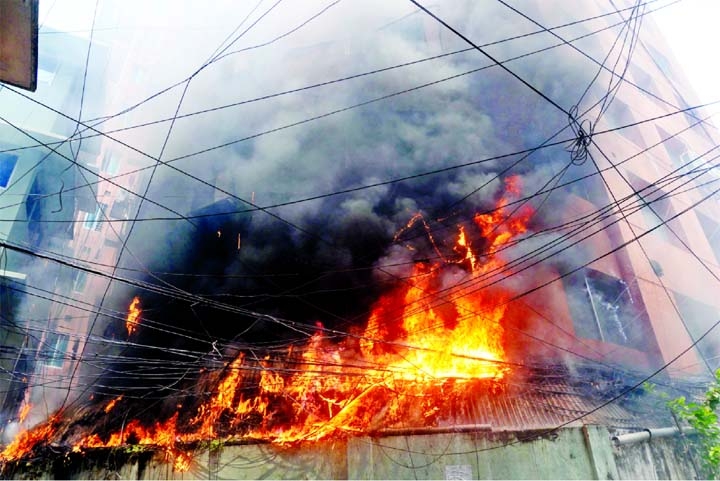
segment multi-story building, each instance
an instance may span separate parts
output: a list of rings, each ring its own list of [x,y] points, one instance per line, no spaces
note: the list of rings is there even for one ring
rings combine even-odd
[[[212,452],[197,460],[194,474],[260,477],[275,467],[269,459],[279,459],[281,475],[297,476],[308,472],[301,458],[323,459],[312,472],[319,476],[557,476],[561,468],[579,463],[578,477],[646,475],[632,466],[638,460],[629,451],[612,450],[607,434],[612,431],[666,426],[672,421],[665,410],[628,394],[637,392],[633,383],[657,369],[659,379],[674,386],[705,377],[720,364],[720,336],[714,330],[720,301],[714,294],[720,277],[720,209],[715,194],[717,177],[713,152],[720,137],[715,126],[704,119],[703,109],[681,110],[699,103],[668,51],[661,34],[648,18],[641,25],[632,16],[644,12],[627,8],[615,13],[603,2],[586,2],[581,18],[595,19],[575,30],[555,29],[560,39],[541,29],[537,32],[560,45],[557,49],[530,54],[525,44],[492,51],[516,77],[501,71],[492,61],[476,64],[476,58],[458,60],[438,68],[449,76],[464,68],[489,67],[452,92],[428,90],[397,104],[369,103],[360,140],[347,133],[358,125],[324,124],[307,137],[323,146],[330,143],[324,128],[341,138],[340,147],[322,152],[336,154],[328,173],[298,157],[292,165],[302,167],[293,172],[279,171],[289,177],[303,177],[314,188],[313,178],[331,177],[332,168],[342,166],[368,183],[387,178],[426,174],[413,169],[418,158],[436,156],[422,166],[439,170],[465,160],[532,150],[529,163],[511,171],[526,181],[523,195],[528,195],[535,212],[530,221],[530,234],[516,250],[508,249],[504,260],[511,267],[476,283],[481,288],[493,281],[504,295],[519,300],[509,304],[501,320],[507,357],[502,361],[527,371],[499,389],[470,391],[456,412],[441,419],[432,408],[416,418],[440,419],[435,426],[374,426],[372,430],[356,429],[353,419],[345,419],[352,434],[364,437],[347,440],[344,437],[332,446],[314,445],[303,452],[256,445],[227,447],[227,455]],[[475,54],[458,36],[419,11],[399,18],[388,18],[366,38],[350,33],[341,41],[289,49],[279,58],[287,77],[312,67],[333,72],[373,43],[380,32],[392,32],[414,46],[413,54],[446,55],[463,48]],[[138,198],[103,180],[96,184],[96,201],[74,211],[72,258],[110,271],[118,261],[129,222],[107,222],[131,218]],[[92,311],[83,310],[83,304],[51,306],[65,327],[43,333],[45,351],[73,354],[56,358],[48,353],[43,376],[51,379],[51,367],[65,380],[57,385],[63,391],[73,376],[88,333],[99,336],[107,323],[94,324],[95,311],[108,287],[107,279],[71,270],[73,296],[85,296]],[[450,143],[419,153],[401,128],[383,140],[381,124],[421,124],[436,114],[443,118],[423,132],[423,137],[455,140],[442,134],[467,127],[470,118],[477,123],[478,135],[493,137],[486,145],[480,144],[467,158],[450,158],[445,152],[457,152]],[[287,188],[284,177],[268,175],[265,184],[244,185],[234,172],[210,168],[216,184],[242,197],[251,192],[263,204],[323,194],[300,184]],[[87,162],[105,179],[149,163],[131,156],[110,139],[100,140],[97,155]],[[213,214],[213,208],[194,210],[221,197],[210,190],[189,191],[195,182],[185,178],[177,184],[189,188],[174,205],[185,212]],[[489,7],[463,3],[469,14],[453,18],[453,26],[479,44],[484,30],[476,25]],[[208,258],[191,259],[205,266],[225,253],[211,252],[218,246],[237,257],[253,251],[236,241],[209,243],[203,251]],[[572,113],[564,143],[547,153],[538,148],[557,126],[567,122],[565,109]],[[329,371],[310,352],[306,359],[325,376],[337,375],[352,346],[337,354]],[[526,15],[559,23],[547,2],[532,2],[522,6]],[[344,405],[360,404],[321,393],[323,414],[342,412]],[[452,174],[437,183],[453,184],[455,198],[478,186],[461,182],[461,174]],[[213,395],[210,378],[181,392],[189,398]],[[434,214],[431,207],[420,203],[448,200],[419,189],[413,207]],[[391,154],[379,161],[366,153],[355,154],[368,144],[386,142],[383,145]],[[430,222],[437,230],[466,221],[447,211]],[[319,112],[304,113],[326,100],[321,93],[309,93],[305,104],[298,102],[305,117]],[[445,119],[445,107],[460,97],[466,109],[459,118]],[[346,205],[332,204],[333,209],[311,220],[349,216]],[[265,422],[256,412],[235,424],[247,430]],[[283,302],[275,299],[296,291],[284,288],[249,306]],[[129,59],[121,71],[142,77],[152,62],[135,59],[145,66],[137,71]],[[387,82],[398,90],[415,86],[411,74]],[[246,383],[236,382],[229,404],[242,397],[255,377]],[[314,300],[350,289],[309,289]],[[214,341],[192,339],[208,348],[208,357],[222,355]],[[157,249],[181,244],[185,247],[193,242],[189,233],[186,239],[170,238]],[[138,175],[122,185],[136,193],[143,189]],[[179,232],[155,223],[156,239]],[[256,377],[266,368],[271,355],[250,367]],[[191,232],[213,237],[211,220]],[[566,44],[571,34],[593,34],[574,43],[581,52]],[[428,252],[401,258],[420,263],[430,262]],[[169,337],[180,321],[166,321],[161,335]],[[505,34],[531,35],[511,21]],[[501,176],[503,165],[495,164],[479,174]],[[538,439],[527,432],[560,433],[558,439]],[[492,18],[515,14],[498,6],[487,15]],[[362,204],[357,210],[379,215],[380,206]],[[232,455],[258,461],[234,467]],[[24,280],[22,269],[7,269],[6,276]],[[266,395],[284,406],[281,388]],[[323,188],[348,188],[356,184],[318,183]],[[370,81],[365,92],[388,94]],[[137,475],[146,467],[145,460],[128,469]],[[240,210],[237,203],[215,204],[215,207]],[[555,466],[542,458],[557,458],[568,464]],[[125,104],[119,97],[111,110],[117,111]],[[277,410],[267,422],[289,414]],[[249,84],[264,83],[261,71]],[[620,27],[606,29],[610,25],[626,25],[625,41]],[[362,171],[366,162],[380,173]],[[366,233],[359,229],[352,234],[361,240]],[[316,152],[299,150],[311,160]],[[569,145],[575,144],[575,158],[567,151]],[[354,197],[357,205],[372,197]],[[174,405],[192,405],[185,397]],[[662,454],[674,463],[666,445]],[[381,405],[377,419],[390,409]],[[435,251],[452,254],[452,246]],[[199,272],[176,273],[190,278]],[[394,208],[389,201],[381,207],[388,210]],[[531,58],[517,63],[508,58]],[[174,266],[157,262],[164,270]],[[198,365],[207,359],[198,353]],[[225,272],[228,277],[247,273]],[[282,429],[268,433],[269,440]],[[63,338],[64,329],[74,330]],[[442,318],[438,307],[433,315]]]
[[[710,329],[717,320],[720,309],[714,286],[720,273],[716,233],[718,219],[716,153],[718,130],[702,108],[677,112],[701,104],[671,53],[656,25],[649,19],[643,22],[641,33],[622,84],[603,117],[594,126],[596,132],[619,128],[615,131],[596,135],[589,149],[591,157],[581,168],[582,175],[601,173],[567,188],[563,220],[571,222],[619,201],[625,208],[604,218],[599,232],[590,236],[575,248],[578,259],[597,260],[537,293],[537,305],[566,331],[574,333],[577,339],[560,336],[557,341],[567,348],[578,349],[591,358],[612,359],[630,366],[658,366],[668,364],[667,371],[672,376],[697,375],[719,366],[720,335],[713,331],[693,348],[682,354]],[[608,32],[597,36],[602,45],[611,45],[615,34]],[[602,4],[597,8],[587,5],[588,13],[602,14]],[[548,348],[536,344],[537,351],[549,356]],[[540,328],[538,335],[556,336]],[[619,17],[613,17],[606,22],[615,23]],[[555,270],[551,276],[564,273]]]
[[[561,188],[535,195],[530,204],[538,207],[534,228],[549,229],[570,237],[545,251],[547,259],[521,274],[527,278],[523,287],[532,292],[509,307],[518,312],[505,318],[508,328],[533,336],[509,336],[510,350],[524,360],[531,358],[541,362],[567,360],[569,351],[587,358],[647,369],[668,363],[666,373],[679,378],[706,374],[720,366],[720,333],[713,331],[689,349],[717,320],[720,307],[714,288],[720,278],[719,266],[717,180],[715,147],[720,134],[703,108],[688,109],[701,104],[648,12],[625,4],[609,15],[606,2],[586,2],[582,16],[593,20],[549,33],[541,29],[561,24],[563,2],[526,4],[517,13],[503,6],[480,6],[458,1],[457,10],[468,14],[454,17],[449,9],[436,8],[452,19],[451,24],[521,78],[513,78],[436,21],[420,12],[384,22],[377,31],[393,31],[428,55],[450,56],[470,51],[485,64],[462,92],[495,123],[493,133],[513,150],[531,149],[544,142],[545,125],[564,127],[549,119],[565,119],[573,101],[579,101],[575,128],[594,129],[588,157],[567,167],[555,184]],[[338,42],[289,50],[282,63],[291,75],[307,68],[306,59],[319,51],[314,67],[332,72],[376,39],[374,31],[366,36],[349,35]],[[537,186],[531,182],[547,182],[552,169],[570,162],[570,153],[559,147],[531,153],[525,163],[507,172],[529,179],[522,196],[532,196]],[[528,21],[519,31],[508,30],[508,46],[476,25],[481,15],[525,22],[522,14],[539,21],[537,26]],[[386,113],[411,123],[430,116],[419,93],[415,101],[387,107]],[[566,123],[566,130],[552,141],[574,134]],[[281,194],[272,196],[272,202],[289,200]],[[371,115],[382,115],[384,106],[380,106]],[[558,70],[557,78],[551,74],[552,65]],[[545,50],[530,54],[540,44]],[[515,251],[506,254],[513,263]],[[517,263],[518,270],[531,261]]]
[[[3,119],[0,164],[2,172],[2,210],[0,226],[3,241],[9,244],[3,247],[4,318],[1,333],[6,354],[2,359],[4,371],[2,417],[6,422],[16,419],[24,403],[28,406],[35,401],[38,419],[47,414],[47,409],[39,409],[43,404],[40,391],[46,386],[55,382],[65,361],[78,352],[82,337],[77,329],[77,319],[66,313],[64,307],[75,297],[77,274],[71,269],[30,254],[35,253],[70,257],[78,240],[75,221],[81,213],[95,210],[97,173],[90,167],[100,152],[94,139],[80,140],[74,137],[77,125],[58,112],[71,112],[79,108],[79,100],[83,93],[88,96],[83,115],[94,115],[102,94],[105,50],[102,45],[95,45],[93,51],[95,61],[88,65],[87,74],[98,81],[83,84],[88,44],[87,40],[47,29],[45,34],[59,34],[53,42],[41,41],[37,92],[31,96],[3,89],[0,93]]]

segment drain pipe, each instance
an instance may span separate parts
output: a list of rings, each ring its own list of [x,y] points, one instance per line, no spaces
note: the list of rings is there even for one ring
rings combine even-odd
[[[668,427],[666,428],[651,428],[642,430],[637,432],[612,436],[611,439],[615,446],[631,444],[646,441],[650,441],[654,438],[670,437],[681,433],[677,427]],[[694,432],[694,429],[690,428],[683,428],[682,433],[690,434]]]

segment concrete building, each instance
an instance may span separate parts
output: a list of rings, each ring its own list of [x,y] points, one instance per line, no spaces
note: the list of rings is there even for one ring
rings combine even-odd
[[[83,76],[88,43],[83,39],[53,31],[48,31],[59,36],[51,43],[41,42],[38,90],[32,98],[5,90],[0,99],[2,107],[1,152],[2,178],[0,236],[9,246],[3,247],[5,300],[13,306],[3,320],[1,333],[6,354],[2,359],[4,369],[2,414],[3,424],[17,420],[23,406],[36,405],[32,418],[43,419],[48,409],[42,409],[45,388],[56,383],[66,361],[77,353],[83,332],[77,320],[63,308],[76,296],[74,288],[77,275],[73,269],[33,256],[31,252],[71,257],[78,240],[75,226],[76,218],[96,209],[96,190],[92,185],[98,174],[90,167],[99,152],[94,141],[67,140],[75,133],[76,125],[52,110],[73,111],[83,90]],[[104,49],[98,44],[94,51],[96,61],[87,73],[102,82]],[[85,91],[94,98],[86,103],[86,113],[92,114],[103,91],[96,82]]]
[[[680,378],[706,373],[719,367],[720,336],[714,331],[687,353],[676,359],[717,321],[720,305],[713,288],[720,274],[716,228],[720,214],[717,198],[716,148],[719,130],[711,123],[701,121],[706,115],[702,108],[611,132],[596,141],[597,150],[592,152],[598,167],[588,162],[584,172],[602,171],[602,179],[596,175],[578,189],[570,189],[564,218],[570,221],[619,200],[636,207],[603,220],[607,228],[589,237],[579,248],[590,253],[604,253],[619,245],[628,245],[562,280],[565,293],[580,285],[586,294],[583,299],[568,298],[567,306],[555,310],[553,319],[594,349],[585,352],[590,357],[612,352],[612,356],[628,365],[658,366],[668,363],[667,373]],[[625,78],[635,85],[623,84],[603,119],[594,126],[597,132],[672,113],[700,103],[652,20],[642,23],[642,33]],[[682,176],[693,169],[698,173],[690,188],[681,186]],[[562,287],[554,286],[552,296],[562,297]],[[611,34],[598,37],[610,43]],[[588,5],[588,13],[602,13]],[[696,204],[711,193],[708,201]],[[549,353],[538,345],[539,352]]]
[[[562,227],[552,233],[583,241],[567,248],[575,263],[549,262],[533,266],[527,286],[543,286],[508,308],[505,331],[524,335],[507,336],[508,361],[549,368],[530,369],[520,385],[468,392],[457,412],[432,426],[387,427],[329,441],[301,443],[291,447],[263,442],[216,439],[198,443],[177,443],[172,450],[149,448],[100,448],[48,458],[31,469],[18,464],[10,467],[10,476],[67,478],[134,477],[140,479],[179,478],[220,478],[427,479],[534,478],[623,479],[699,476],[697,455],[664,406],[637,392],[638,375],[663,366],[658,380],[690,395],[720,364],[720,334],[711,330],[720,311],[715,285],[720,277],[720,217],[713,152],[720,137],[715,126],[704,121],[702,108],[682,113],[676,111],[699,103],[652,22],[645,19],[628,68],[606,111],[575,118],[577,128],[592,119],[595,144],[588,147],[592,157],[572,163],[570,180],[588,176],[583,182],[569,183],[553,194],[557,208],[543,220]],[[28,180],[16,194],[27,201],[14,210],[8,199],[7,240],[39,249],[52,248],[82,262],[109,269],[116,264],[130,223],[124,222],[134,215],[137,197],[103,179],[95,183],[91,196],[76,199],[74,211],[55,210],[52,196],[33,210],[32,194],[61,191],[57,183],[41,189]],[[14,374],[34,372],[61,394],[81,382],[73,375],[88,335],[102,336],[107,323],[96,323],[84,304],[53,302],[40,317],[59,320],[33,342],[8,330],[7,345],[26,346],[42,360],[40,368],[29,367],[31,358],[19,356],[3,367]],[[531,132],[546,101],[523,88],[497,93],[498,117],[512,110],[516,124],[499,122],[498,136],[533,136],[511,128],[522,124]],[[421,44],[428,54],[445,54],[457,45],[453,34],[427,17],[416,14],[389,22],[381,28],[397,29]],[[106,138],[93,137],[85,163],[104,179],[150,164]],[[68,269],[69,281],[47,291],[98,306],[108,288],[107,279]],[[352,37],[331,46],[317,62],[330,70],[342,64],[356,39]],[[41,285],[20,262],[8,263],[5,274],[8,286]],[[210,190],[183,195],[176,205],[191,213],[221,196]],[[41,109],[36,119],[57,135],[41,137],[47,141],[69,137],[73,130]],[[578,44],[598,58],[617,39],[617,31],[611,30],[592,36],[592,44]],[[131,59],[126,45],[123,80],[145,75],[152,67],[150,59]],[[0,185],[12,182],[21,164],[9,150],[0,160]],[[305,68],[313,46],[287,53],[286,72]],[[41,211],[41,219],[73,220],[73,228],[45,233],[50,224],[21,223]],[[272,202],[290,200],[296,192],[274,191],[272,186],[258,186],[258,198]],[[62,157],[49,175],[57,182],[79,183],[75,170],[65,172]],[[588,93],[598,103],[617,79],[606,72],[600,75],[602,87]],[[61,82],[60,69],[41,59],[41,81]],[[237,192],[239,180],[217,169],[214,184]],[[583,18],[607,13],[606,2],[589,2],[583,6]],[[120,184],[129,191],[142,191],[143,177],[133,174]],[[190,456],[186,473],[172,467],[178,451]],[[541,18],[545,2],[525,6],[532,18]],[[597,23],[614,24],[631,14],[627,9],[616,16],[600,18]],[[20,398],[7,395],[6,410],[18,410]],[[471,31],[472,15],[455,26],[460,31]],[[119,95],[107,104],[113,112],[125,105]],[[612,440],[630,433],[637,444]],[[631,57],[627,49],[618,54],[620,65]],[[117,127],[140,120],[128,116]],[[227,201],[227,210],[239,209],[239,204]],[[402,114],[412,120],[414,112],[410,108]],[[533,69],[518,70],[529,78]],[[139,35],[129,45],[141,45]]]

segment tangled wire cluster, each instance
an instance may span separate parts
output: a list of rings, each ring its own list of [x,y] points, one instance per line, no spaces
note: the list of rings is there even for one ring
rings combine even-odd
[[[571,108],[569,112],[568,119],[569,125],[573,132],[575,137],[568,149],[571,157],[571,162],[575,165],[581,165],[586,162],[588,155],[588,148],[592,141],[592,137],[595,126],[591,121],[587,119],[579,121],[577,117],[578,109],[577,105]]]

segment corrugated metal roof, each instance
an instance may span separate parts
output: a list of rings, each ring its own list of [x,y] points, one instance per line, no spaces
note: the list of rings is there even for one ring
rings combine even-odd
[[[510,378],[504,388],[499,390],[485,389],[470,389],[464,403],[464,409],[459,409],[453,416],[442,419],[439,425],[448,427],[454,425],[490,425],[493,431],[523,431],[552,429],[563,426],[598,425],[619,428],[643,428],[673,425],[674,421],[662,398],[656,394],[646,392],[642,389],[631,389],[638,381],[634,378],[618,376],[612,371],[596,370],[592,373],[571,373],[561,367],[553,367],[553,375],[548,377],[529,375],[520,381]],[[690,389],[691,383],[684,387]]]

